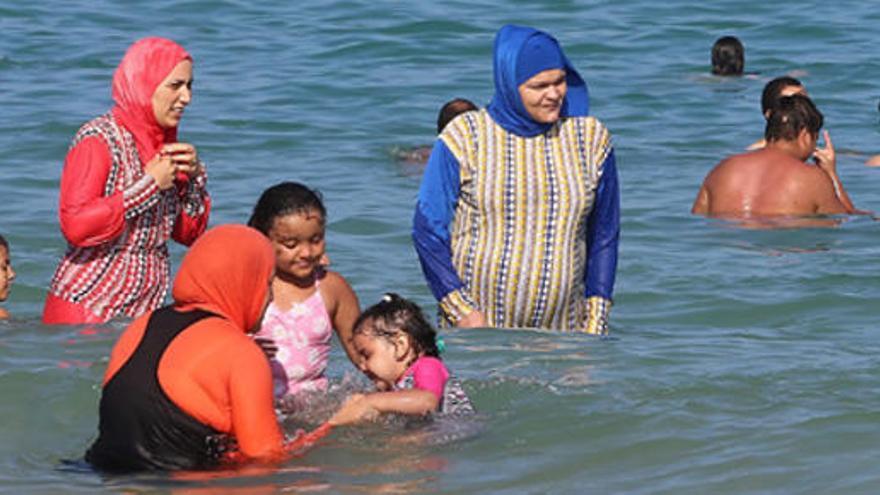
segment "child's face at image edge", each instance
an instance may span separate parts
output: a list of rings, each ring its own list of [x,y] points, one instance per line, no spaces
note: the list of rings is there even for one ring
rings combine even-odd
[[[7,248],[3,246],[0,246],[0,301],[6,300],[9,294],[9,290],[16,275],[13,269],[10,261],[9,252]]]
[[[306,214],[297,213],[276,217],[268,234],[275,250],[277,273],[299,279],[306,279],[311,278],[325,253],[325,233],[324,220],[319,212],[312,211]]]
[[[360,369],[371,379],[379,390],[384,391],[392,390],[406,371],[410,349],[405,335],[393,340],[388,338],[374,335],[369,327],[372,323],[368,321],[363,324],[368,327],[354,335],[353,345],[360,359],[358,364]]]

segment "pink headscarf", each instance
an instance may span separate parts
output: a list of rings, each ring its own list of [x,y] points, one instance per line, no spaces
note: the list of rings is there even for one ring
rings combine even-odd
[[[176,43],[168,39],[157,37],[148,37],[140,40],[131,45],[114,73],[112,85],[112,97],[116,104],[113,109],[113,114],[120,123],[134,135],[139,155],[144,164],[150,161],[163,144],[177,141],[177,128],[163,129],[156,120],[152,105],[152,97],[159,85],[177,65],[184,60],[192,60],[192,56]]]

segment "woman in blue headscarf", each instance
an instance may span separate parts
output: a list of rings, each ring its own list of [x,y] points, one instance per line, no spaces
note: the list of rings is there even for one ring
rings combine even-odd
[[[557,41],[546,33],[527,27],[508,25],[499,29],[494,46],[495,95],[485,110],[466,112],[447,125],[435,144],[421,185],[414,218],[413,239],[426,279],[439,304],[441,324],[464,327],[552,328],[606,334],[616,270],[619,233],[619,193],[614,153],[609,133],[597,119],[588,116],[588,91],[585,83],[566,57]]]

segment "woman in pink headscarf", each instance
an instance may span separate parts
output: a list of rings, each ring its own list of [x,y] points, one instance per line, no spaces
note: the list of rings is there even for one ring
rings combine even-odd
[[[192,57],[179,45],[168,39],[153,37],[139,40],[130,47],[114,73],[112,91],[115,104],[111,111],[84,124],[74,138],[66,158],[61,179],[59,214],[62,233],[68,242],[68,248],[56,271],[49,289],[43,314],[43,323],[56,324],[100,323],[120,315],[135,317],[162,305],[168,288],[170,273],[167,240],[171,238],[188,246],[206,229],[211,202],[205,188],[206,174],[193,145],[177,141],[177,128],[192,95]]]

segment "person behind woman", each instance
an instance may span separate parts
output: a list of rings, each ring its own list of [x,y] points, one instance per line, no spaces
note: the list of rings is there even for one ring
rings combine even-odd
[[[595,334],[606,334],[616,269],[619,232],[619,194],[614,153],[608,130],[588,113],[588,92],[584,81],[565,56],[557,41],[546,33],[531,28],[508,25],[499,29],[494,46],[495,95],[486,110],[464,113],[448,124],[437,140],[422,181],[414,217],[413,239],[427,282],[439,303],[442,324],[463,327],[530,327],[577,330]]]
[[[362,313],[355,324],[353,343],[359,357],[360,368],[374,383],[378,391],[370,394],[354,394],[327,423],[337,426],[375,418],[382,413],[394,413],[412,415],[422,415],[434,412],[453,414],[467,414],[476,412],[457,379],[452,377],[439,356],[436,333],[416,304],[395,294],[385,294],[382,301],[370,307]]]
[[[145,314],[132,322],[114,345],[104,377],[100,408],[99,435],[86,454],[86,460],[100,470],[122,472],[126,471],[210,468],[222,462],[225,454],[237,444],[237,456],[247,458],[274,459],[284,456],[283,437],[273,409],[272,378],[268,362],[262,350],[247,334],[257,330],[270,298],[275,259],[271,245],[259,231],[240,225],[223,225],[206,232],[185,255],[174,283],[173,304]]]
[[[248,223],[268,237],[274,247],[276,258],[276,276],[273,282],[274,298],[267,311],[257,338],[269,349],[277,397],[292,396],[311,391],[324,392],[327,388],[326,372],[330,351],[331,336],[334,329],[349,358],[355,363],[355,355],[350,343],[352,326],[360,311],[356,295],[345,279],[339,273],[324,269],[326,210],[318,193],[299,183],[283,182],[265,190],[255,206]]]
[[[15,278],[16,274],[12,267],[10,256],[10,251],[8,241],[0,234],[0,302],[4,301],[8,298],[9,292],[12,282]],[[0,319],[5,319],[9,317],[9,313],[4,309],[0,307]]]
[[[115,104],[111,111],[83,125],[74,138],[66,158],[61,178],[59,210],[61,230],[68,243],[68,248],[53,277],[44,308],[43,321],[50,324],[101,323],[119,315],[134,317],[161,306],[167,291],[170,274],[167,240],[171,238],[188,246],[204,231],[208,221],[210,201],[205,188],[206,174],[193,145],[177,141],[177,128],[192,95],[192,57],[173,41],[161,38],[145,38],[130,46],[113,76],[112,93]]]

